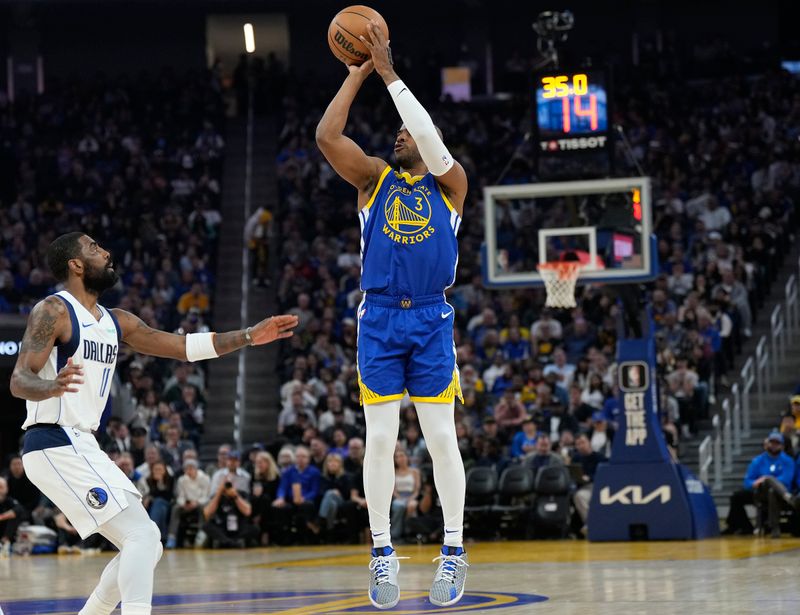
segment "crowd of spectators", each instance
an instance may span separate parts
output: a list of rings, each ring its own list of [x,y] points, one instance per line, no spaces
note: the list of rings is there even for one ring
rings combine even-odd
[[[615,151],[618,173],[628,175],[637,160],[652,177],[660,275],[630,302],[612,287],[585,286],[578,290],[578,307],[567,312],[546,310],[542,290],[489,291],[481,285],[482,186],[493,183],[510,161],[503,183],[525,183],[537,179],[525,136],[527,105],[515,101],[461,106],[421,94],[471,181],[460,238],[457,284],[446,292],[456,311],[455,341],[464,400],[456,404],[457,435],[465,466],[504,469],[521,465],[536,471],[555,465],[581,466],[573,499],[579,527],[586,517],[594,469],[609,455],[617,420],[614,350],[621,328],[642,326],[655,331],[664,433],[676,457],[682,441],[693,436],[755,320],[795,228],[795,203],[800,185],[798,82],[783,72],[750,78],[718,79],[675,87],[656,80],[630,91],[621,86],[614,121],[625,126],[632,149]],[[101,434],[103,446],[138,487],[167,547],[193,542],[218,547],[360,539],[368,521],[363,489],[363,424],[355,366],[356,308],[361,299],[359,237],[353,189],[339,179],[314,146],[314,129],[329,96],[287,80],[278,155],[279,207],[253,219],[263,236],[280,237],[275,289],[281,310],[299,315],[299,327],[281,351],[281,410],[276,441],[241,452],[222,445],[215,465],[201,470],[196,448],[202,436],[206,375],[196,367],[122,355],[117,399],[130,397],[130,412],[118,412]],[[181,81],[162,75],[133,88],[123,83],[58,88],[42,98],[0,104],[0,140],[17,144],[19,162],[11,205],[0,210],[2,310],[23,312],[54,287],[43,266],[41,252],[57,233],[81,227],[112,250],[123,280],[105,302],[130,309],[153,326],[186,332],[207,326],[214,269],[222,140],[215,128],[221,120],[221,103],[214,82],[198,74]],[[425,444],[411,401],[403,401],[392,522],[394,539],[436,540],[441,522]],[[398,118],[389,98],[377,87],[367,87],[352,110],[347,133],[367,151],[390,161]],[[0,483],[2,536],[24,515],[51,522],[70,549],[77,542],[64,517],[41,501],[22,504],[22,489]]]
[[[153,328],[186,333],[210,329],[219,227],[222,167],[225,147],[223,99],[217,79],[207,70],[178,74],[166,69],[154,75],[49,82],[45,93],[34,97],[22,96],[12,102],[0,95],[0,148],[13,163],[13,172],[3,174],[0,183],[0,312],[27,314],[39,299],[62,288],[48,272],[45,255],[48,244],[62,233],[80,229],[94,238],[111,254],[121,281],[101,298],[104,306],[128,309]],[[136,477],[150,513],[168,537],[169,518],[181,518],[195,490],[180,473],[195,458],[203,433],[207,376],[198,366],[138,355],[122,345],[112,390],[113,403],[108,408],[98,436],[103,447],[131,477]],[[76,533],[48,500],[21,500],[11,487],[10,494],[22,505],[18,517],[47,523],[64,535],[66,548],[76,547]]]
[[[580,487],[588,486],[598,456],[608,457],[618,412],[614,368],[616,339],[625,326],[634,334],[642,330],[655,332],[661,397],[660,410],[665,436],[675,457],[684,441],[693,438],[716,395],[728,384],[727,376],[737,352],[749,336],[796,227],[795,203],[800,193],[800,150],[798,144],[800,82],[787,73],[773,72],[751,77],[719,78],[685,84],[640,75],[618,91],[614,122],[624,125],[631,149],[615,144],[617,174],[636,174],[635,163],[642,165],[653,181],[653,224],[658,237],[658,278],[642,288],[584,286],[577,291],[578,308],[567,311],[544,310],[541,290],[491,291],[482,286],[479,249],[483,239],[482,186],[494,183],[510,160],[502,183],[524,183],[538,180],[525,138],[527,105],[515,102],[463,104],[435,100],[432,89],[417,93],[443,131],[449,148],[464,166],[471,183],[459,239],[459,261],[456,285],[447,291],[447,300],[456,308],[455,336],[464,402],[456,404],[456,423],[465,466],[491,465],[499,472],[513,464],[581,463],[590,455]],[[359,232],[353,188],[340,179],[314,146],[314,130],[329,97],[289,81],[279,142],[279,207],[272,223],[281,239],[276,290],[281,309],[299,315],[301,325],[281,356],[284,381],[278,431],[288,444],[336,448],[347,438],[362,432],[356,369],[356,310],[360,300]],[[382,88],[367,84],[351,110],[346,133],[369,154],[391,161],[394,136],[400,119]],[[425,449],[411,401],[404,400],[397,467],[419,470],[421,477],[397,490],[393,517],[418,515],[427,490]],[[584,520],[589,499],[585,487],[575,506]],[[413,81],[411,66],[403,65],[401,74]]]

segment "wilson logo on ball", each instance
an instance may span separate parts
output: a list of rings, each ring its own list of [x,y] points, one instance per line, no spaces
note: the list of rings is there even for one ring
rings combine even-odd
[[[338,46],[343,50],[358,58],[366,60],[369,56],[368,53],[361,52],[354,47],[353,43],[342,34],[341,31],[337,30],[334,35],[334,39]]]

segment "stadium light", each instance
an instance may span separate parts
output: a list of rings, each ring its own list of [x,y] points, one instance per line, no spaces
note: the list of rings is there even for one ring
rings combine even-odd
[[[244,30],[245,46],[247,53],[255,53],[255,44],[253,24],[249,23],[245,23],[243,28]]]

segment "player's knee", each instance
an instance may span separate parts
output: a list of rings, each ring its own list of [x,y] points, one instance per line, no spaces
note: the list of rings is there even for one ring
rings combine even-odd
[[[160,558],[161,552],[161,534],[159,528],[154,522],[150,521],[149,523],[143,524],[139,530],[132,535],[132,539],[135,540],[158,554],[158,558]]]
[[[163,554],[163,546],[161,540],[161,532],[155,522],[151,522],[151,536],[150,540],[154,542],[154,546],[156,553],[156,557],[155,562],[157,563],[161,558]]]
[[[161,536],[160,531],[155,523],[148,519],[146,522],[142,522],[129,529],[123,540],[123,549],[128,548],[132,548],[141,553],[156,553],[154,563],[160,559],[162,553]]]
[[[376,430],[372,430],[372,434],[368,429],[366,443],[366,451],[371,457],[376,456],[384,456],[393,454],[397,436],[384,432]]]
[[[424,436],[429,452],[433,456],[441,456],[451,454],[454,450],[458,452],[457,442],[454,435],[448,427],[443,425],[436,425],[425,430]]]

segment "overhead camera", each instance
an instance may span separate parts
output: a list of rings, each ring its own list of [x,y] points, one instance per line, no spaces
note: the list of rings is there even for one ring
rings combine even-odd
[[[574,14],[568,10],[563,11],[545,11],[539,14],[532,27],[538,36],[537,43],[537,49],[543,55],[542,66],[549,64],[558,65],[558,53],[555,44],[566,42],[569,33],[574,26]]]
[[[540,37],[549,37],[558,38],[562,42],[566,40],[567,34],[574,26],[574,15],[570,10],[563,11],[545,11],[539,14],[537,20],[532,27]]]

